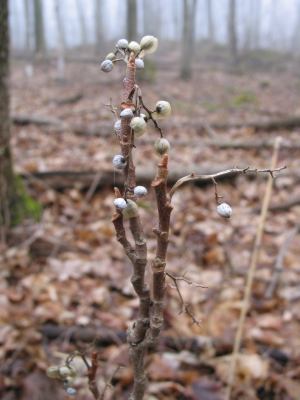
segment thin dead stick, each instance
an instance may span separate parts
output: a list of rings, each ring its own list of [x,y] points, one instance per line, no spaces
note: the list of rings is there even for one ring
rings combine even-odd
[[[263,233],[268,210],[270,202],[273,184],[273,175],[270,173],[267,184],[262,206],[259,223],[257,228],[255,241],[251,259],[250,266],[247,277],[246,285],[243,302],[234,344],[233,352],[231,360],[228,378],[228,385],[225,400],[230,400],[232,388],[234,382],[236,370],[236,366],[242,338],[246,315],[249,309],[253,281],[260,252]],[[270,171],[275,171],[280,146],[281,138],[277,137],[275,141],[273,154],[271,164]]]
[[[222,178],[228,175],[242,174],[251,173],[257,174],[258,173],[269,173],[272,179],[275,173],[287,168],[284,165],[283,167],[267,169],[260,169],[247,167],[245,168],[233,168],[219,172],[214,174],[204,175],[200,175],[192,173],[180,179],[174,184],[169,193],[170,197],[172,197],[176,190],[186,182],[195,181],[205,181],[210,180],[213,182],[218,178]]]
[[[280,278],[283,268],[284,259],[287,252],[291,243],[294,238],[300,231],[300,225],[299,225],[290,230],[286,233],[285,238],[277,256],[273,273],[272,278],[266,291],[265,298],[267,299],[271,299],[279,284]]]

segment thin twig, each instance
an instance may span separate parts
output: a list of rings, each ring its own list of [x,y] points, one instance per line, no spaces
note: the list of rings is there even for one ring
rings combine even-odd
[[[155,113],[149,109],[144,103],[143,100],[142,95],[139,95],[139,99],[140,103],[144,109],[148,114],[148,119],[152,121],[155,127],[159,132],[161,137],[163,137],[163,134],[162,130],[159,126],[157,122],[153,117],[153,113]]]
[[[191,305],[189,303],[185,303],[178,283],[179,281],[183,281],[189,285],[195,286],[196,287],[207,288],[207,287],[192,281],[183,276],[176,276],[169,272],[166,272],[166,274],[173,282],[175,286],[175,288],[179,297],[182,308],[182,312],[186,313],[191,319],[193,323],[199,326],[200,325],[200,321],[198,321],[193,312],[191,309]]]
[[[221,171],[217,173],[208,175],[199,175],[192,173],[188,175],[183,177],[176,182],[171,189],[169,193],[170,197],[172,197],[176,190],[186,182],[195,181],[204,181],[215,180],[218,178],[222,178],[228,175],[238,174],[255,173],[255,174],[260,173],[269,173],[273,179],[274,177],[274,173],[282,170],[288,168],[285,166],[280,167],[272,169],[260,169],[247,167],[245,168],[232,168],[227,170]]]
[[[105,395],[109,387],[110,388],[111,388],[113,379],[114,379],[116,375],[123,366],[119,365],[118,365],[113,372],[109,378],[106,382],[103,390],[101,394],[100,395],[99,400],[103,400],[105,399]]]
[[[273,172],[281,169],[276,169],[281,138],[277,137],[275,141],[270,170],[262,170],[270,173],[270,175],[267,183],[259,221],[257,228],[254,246],[247,278],[243,302],[235,338],[233,352],[230,365],[228,377],[228,385],[225,397],[226,400],[230,400],[235,377],[237,360],[240,349],[246,316],[249,309],[253,281],[260,252],[263,233],[272,192],[273,182]],[[246,172],[250,172],[248,168]]]

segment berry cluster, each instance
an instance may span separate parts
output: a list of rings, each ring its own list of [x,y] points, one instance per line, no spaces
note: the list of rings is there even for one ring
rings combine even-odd
[[[67,394],[70,396],[72,396],[76,395],[77,391],[76,390],[72,385],[75,379],[77,374],[74,368],[73,369],[70,365],[64,364],[66,365],[59,366],[53,365],[55,366],[50,366],[47,370],[47,375],[49,378],[58,380],[62,381]]]
[[[155,141],[154,148],[157,154],[161,156],[169,151],[170,147],[169,141],[163,137],[162,130],[158,125],[157,121],[170,116],[172,111],[170,103],[164,100],[161,100],[157,102],[153,111],[146,107],[142,99],[141,92],[136,84],[136,95],[137,99],[136,103],[130,102],[129,105],[122,109],[117,120],[114,122],[114,130],[117,136],[121,139],[121,133],[122,127],[130,127],[133,140],[140,137],[146,133],[148,121],[152,121],[160,133],[160,138]],[[104,73],[112,71],[114,64],[118,61],[124,60],[127,64],[129,57],[134,57],[134,62],[137,69],[144,68],[143,57],[156,51],[158,44],[158,40],[153,36],[148,35],[143,37],[139,43],[133,41],[128,43],[127,39],[120,39],[116,44],[115,51],[108,54],[105,59],[101,64],[101,69]],[[134,217],[137,213],[137,205],[133,200],[127,199],[126,192],[123,197],[119,197],[114,200],[114,205],[118,211],[128,218]],[[128,161],[123,154],[118,154],[113,157],[112,163],[114,168],[118,170],[125,170],[127,166]],[[133,190],[131,197],[135,199],[141,198],[147,194],[147,189],[142,186],[136,186]]]

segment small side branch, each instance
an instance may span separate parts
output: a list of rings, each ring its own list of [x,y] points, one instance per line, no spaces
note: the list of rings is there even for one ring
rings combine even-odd
[[[260,169],[247,167],[245,168],[234,168],[218,172],[218,173],[207,175],[199,175],[192,173],[188,175],[183,177],[176,182],[171,189],[169,193],[170,197],[172,197],[176,190],[184,184],[184,183],[192,181],[210,181],[215,182],[217,178],[222,178],[229,175],[243,174],[254,173],[252,174],[265,173],[269,173],[273,179],[275,173],[287,168],[286,166],[277,168],[271,169]]]
[[[182,309],[182,312],[186,313],[191,319],[193,323],[199,326],[200,325],[200,321],[196,318],[191,308],[191,304],[185,303],[184,299],[180,290],[179,284],[178,282],[182,281],[192,286],[204,288],[208,288],[207,287],[200,284],[194,282],[188,279],[184,276],[175,276],[171,273],[170,272],[166,272],[166,274],[173,282],[176,290],[179,297]]]

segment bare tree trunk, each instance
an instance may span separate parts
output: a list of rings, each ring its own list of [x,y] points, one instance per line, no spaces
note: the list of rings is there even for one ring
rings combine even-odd
[[[294,32],[292,40],[292,51],[299,55],[300,51],[300,0],[297,3],[297,17]]]
[[[262,1],[260,0],[256,0],[255,3],[254,14],[254,18],[253,37],[253,45],[256,49],[260,47],[260,42],[261,22],[261,7]]]
[[[15,184],[10,146],[10,127],[9,104],[9,92],[8,88],[9,72],[9,39],[8,16],[8,0],[0,0],[0,225],[1,239],[4,240],[6,228],[11,225],[13,218],[14,205],[16,198]]]
[[[99,52],[102,46],[101,46],[103,39],[103,20],[102,16],[103,4],[102,0],[94,0],[95,2],[95,50],[97,55]]]
[[[81,43],[84,47],[87,43],[87,32],[85,20],[84,15],[84,11],[82,5],[82,0],[76,0],[77,11],[78,15],[79,22],[81,34]]]
[[[228,24],[228,41],[230,56],[230,63],[233,68],[237,65],[238,60],[237,47],[237,42],[236,21],[236,0],[229,0]]]
[[[194,46],[195,36],[195,21],[197,0],[184,0],[183,7],[183,21],[182,44],[181,74],[180,75],[181,79],[187,80],[191,78],[192,74],[192,66]]]
[[[137,4],[136,0],[127,0],[127,37],[128,41],[137,40]]]
[[[35,52],[37,53],[41,53],[41,54],[45,52],[45,42],[44,29],[43,8],[43,4],[41,0],[34,0],[34,20],[35,42]]]
[[[24,6],[25,10],[26,32],[26,60],[25,73],[28,79],[32,77],[34,72],[33,67],[33,63],[32,34],[32,8],[31,10],[32,3],[30,3],[30,0],[25,0]]]
[[[56,19],[58,31],[58,51],[57,66],[58,78],[63,81],[65,77],[65,34],[64,27],[62,19],[61,10],[61,1],[59,0],[55,0],[55,9]]]
[[[213,44],[215,40],[215,31],[214,27],[213,10],[213,0],[206,0],[207,17],[208,29],[208,36],[210,44]]]

